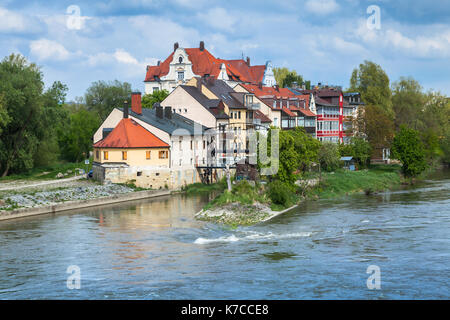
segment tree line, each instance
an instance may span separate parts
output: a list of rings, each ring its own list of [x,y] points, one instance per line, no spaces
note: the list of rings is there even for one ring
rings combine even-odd
[[[92,138],[94,133],[114,108],[123,106],[123,101],[130,98],[131,90],[131,85],[125,82],[115,81],[110,82],[100,81],[92,83],[83,97],[77,97],[75,102],[66,102],[68,86],[56,80],[49,88],[44,88],[43,74],[40,68],[36,64],[28,62],[23,56],[13,54],[1,60],[0,67],[0,176],[27,172],[36,167],[43,167],[66,161],[71,162],[78,162],[89,157],[89,153],[92,148]]]

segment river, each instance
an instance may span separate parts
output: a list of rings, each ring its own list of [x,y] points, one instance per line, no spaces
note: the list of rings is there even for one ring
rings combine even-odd
[[[231,230],[209,223],[196,221],[193,216],[208,200],[208,196],[190,196],[180,195],[60,214],[0,222],[0,299],[450,299],[450,172],[444,171],[413,187],[369,196],[358,194],[334,200],[323,200],[307,202],[287,213],[263,224]],[[67,289],[68,266],[74,266],[80,273],[80,289]],[[380,289],[369,289],[367,268],[372,265],[379,269]]]

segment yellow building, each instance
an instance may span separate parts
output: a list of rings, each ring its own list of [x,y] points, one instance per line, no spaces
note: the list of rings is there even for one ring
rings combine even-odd
[[[122,119],[112,131],[103,139],[93,145],[94,151],[94,178],[101,181],[109,180],[114,183],[125,183],[131,181],[137,182],[136,185],[155,188],[163,187],[169,184],[170,172],[166,171],[170,168],[170,154],[169,145],[157,137],[152,133],[130,118],[127,117]],[[156,175],[154,179],[150,176]]]

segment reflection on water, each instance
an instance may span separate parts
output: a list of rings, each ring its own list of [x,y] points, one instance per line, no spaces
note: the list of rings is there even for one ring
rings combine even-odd
[[[194,216],[208,200],[209,196],[174,196],[81,210],[70,213],[7,221],[0,224],[0,299],[32,298],[97,299],[209,299],[300,299],[304,298],[327,299],[341,298],[390,299],[449,298],[450,292],[447,280],[450,273],[450,206],[448,172],[444,172],[433,179],[406,189],[367,196],[355,195],[336,200],[325,200],[308,202],[293,210],[268,222],[259,225],[231,230],[195,220]],[[366,268],[372,264],[379,265],[382,275],[382,289],[373,291],[366,288]],[[67,269],[72,264],[81,268],[81,290],[66,289]]]

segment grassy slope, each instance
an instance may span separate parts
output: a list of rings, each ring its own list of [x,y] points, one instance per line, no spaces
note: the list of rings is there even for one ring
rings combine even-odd
[[[318,186],[310,190],[307,194],[309,196],[313,195],[322,198],[331,198],[362,191],[367,192],[374,192],[386,190],[395,187],[401,183],[400,166],[393,166],[380,165],[376,166],[372,166],[369,170],[351,171],[338,170],[334,173],[324,173],[322,176],[322,183]]]
[[[78,168],[86,170],[86,166],[84,162],[76,163],[64,162],[58,163],[44,167],[34,168],[28,172],[20,174],[16,174],[10,175],[6,177],[0,178],[0,182],[4,181],[17,180],[47,180],[56,179],[56,175],[60,172],[64,174],[69,170],[73,172],[64,177],[65,178],[71,177],[75,175],[75,169]],[[92,169],[92,158],[91,163],[88,170]]]

